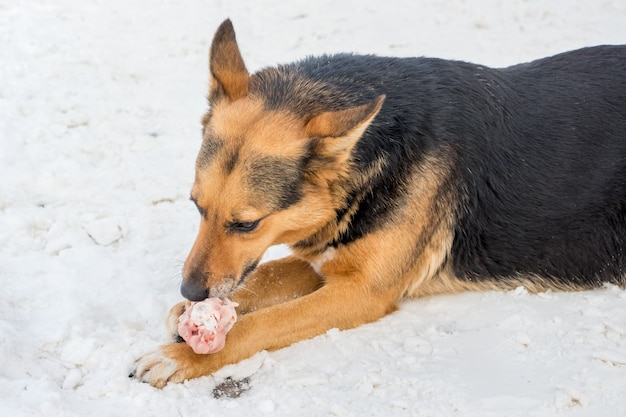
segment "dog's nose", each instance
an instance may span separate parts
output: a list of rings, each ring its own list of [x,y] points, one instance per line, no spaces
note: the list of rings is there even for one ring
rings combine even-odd
[[[208,298],[209,290],[206,286],[195,281],[191,280],[183,280],[180,289],[182,296],[191,301],[201,301]]]

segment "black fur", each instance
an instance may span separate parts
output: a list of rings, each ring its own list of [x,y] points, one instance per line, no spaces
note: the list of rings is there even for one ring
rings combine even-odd
[[[347,220],[350,226],[329,245],[344,245],[382,226],[391,216],[406,194],[406,178],[427,154],[448,151],[454,175],[441,192],[442,202],[451,196],[454,203],[440,206],[456,213],[451,259],[456,275],[463,279],[497,279],[532,273],[556,282],[590,286],[602,281],[621,282],[626,271],[626,45],[587,48],[504,69],[493,69],[463,62],[423,58],[390,58],[344,54],[309,58],[294,64],[263,70],[252,77],[251,92],[263,96],[269,108],[289,109],[305,119],[323,111],[339,110],[368,102],[385,93],[385,104],[352,153],[356,168],[363,170],[380,159],[387,161],[384,174],[373,178],[366,186],[351,191],[344,207],[337,209],[337,219]],[[355,213],[349,217],[352,205],[359,205]]]
[[[301,186],[303,173],[299,164],[294,164],[279,158],[261,157],[253,162],[250,171],[254,174],[248,178],[251,189],[260,194],[263,200],[270,204],[275,211],[282,210],[298,202],[302,197]],[[276,180],[279,177],[281,181]]]
[[[457,225],[453,251],[456,270],[466,276],[509,276],[518,272],[533,273],[560,281],[582,285],[623,279],[626,265],[626,47],[607,47],[580,50],[502,70],[494,76],[493,100],[482,110],[484,126],[460,151],[468,151],[461,159],[464,163],[463,182],[468,185],[466,205]]]

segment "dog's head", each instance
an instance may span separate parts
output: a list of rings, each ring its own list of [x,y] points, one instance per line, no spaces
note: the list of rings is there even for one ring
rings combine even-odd
[[[259,86],[258,74],[249,75],[240,53],[231,22],[227,19],[217,30],[210,51],[210,109],[203,119],[203,141],[196,163],[196,174],[191,196],[201,216],[199,233],[184,266],[181,293],[190,300],[200,300],[210,296],[227,296],[244,283],[246,278],[255,268],[268,247],[281,243],[293,244],[309,237],[335,218],[337,180],[347,173],[351,150],[382,106],[383,96],[366,104],[333,111],[320,111],[305,116],[284,106],[269,105],[267,96]],[[280,84],[280,77],[271,82]]]

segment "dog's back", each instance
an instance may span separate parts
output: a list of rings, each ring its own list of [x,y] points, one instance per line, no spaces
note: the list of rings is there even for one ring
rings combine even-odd
[[[385,160],[385,175],[371,177],[366,190],[355,191],[365,196],[348,229],[335,243],[344,245],[382,226],[407,190],[403,180],[429,153],[445,152],[453,173],[442,192],[455,204],[440,209],[453,211],[456,220],[450,260],[458,279],[504,280],[525,275],[541,277],[548,286],[593,286],[602,281],[620,282],[626,267],[626,46],[605,46],[587,48],[503,69],[493,69],[467,63],[427,58],[390,58],[370,56],[340,55],[312,58],[259,73],[256,86],[271,106],[293,110],[303,117],[324,110],[337,110],[363,103],[385,93],[385,104],[355,148],[356,169],[366,170],[375,160]]]

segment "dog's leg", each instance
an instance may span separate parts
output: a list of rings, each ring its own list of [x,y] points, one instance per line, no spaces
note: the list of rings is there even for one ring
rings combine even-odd
[[[263,308],[294,299],[312,292],[321,287],[322,279],[307,262],[294,257],[288,257],[261,264],[246,281],[245,285],[229,298],[239,304],[236,310],[241,315]],[[182,301],[173,306],[170,310],[166,319],[166,331],[172,342],[183,342],[178,333],[178,320],[190,303],[189,301]]]
[[[396,309],[395,303],[398,298],[398,291],[375,289],[359,276],[342,276],[329,282],[321,288],[309,294],[284,303],[261,309],[242,316],[227,336],[226,347],[220,352],[209,355],[198,355],[186,344],[176,343],[163,346],[159,349],[140,358],[136,363],[132,376],[158,387],[162,387],[169,382],[179,382],[211,373],[226,365],[236,363],[253,355],[260,350],[273,350],[287,346],[298,341],[320,335],[332,328],[348,329],[378,319]]]
[[[292,256],[285,258],[261,264],[246,281],[243,287],[233,294],[231,300],[239,303],[238,313],[244,314],[294,299],[313,292],[322,286],[323,280],[313,269],[309,263]]]

